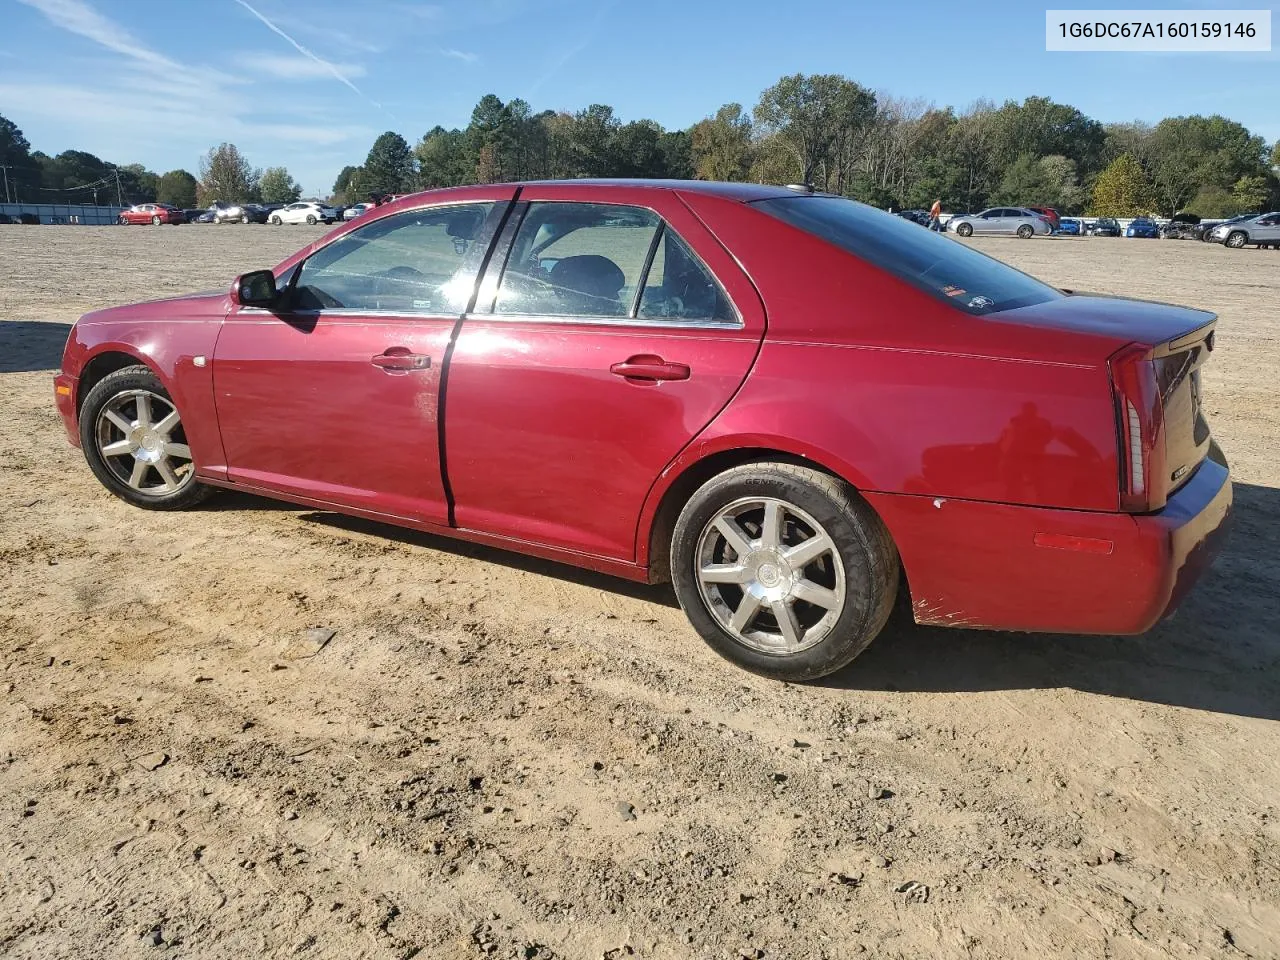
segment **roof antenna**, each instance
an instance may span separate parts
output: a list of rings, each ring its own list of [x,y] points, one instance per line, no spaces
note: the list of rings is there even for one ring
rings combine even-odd
[[[809,194],[813,194],[816,192],[813,183],[793,183],[785,185],[785,189],[800,193]]]

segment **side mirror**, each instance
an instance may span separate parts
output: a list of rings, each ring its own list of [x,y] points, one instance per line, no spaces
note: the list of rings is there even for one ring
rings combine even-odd
[[[234,281],[231,291],[231,300],[239,306],[269,308],[277,303],[278,295],[274,273],[269,270],[259,270],[243,274]]]

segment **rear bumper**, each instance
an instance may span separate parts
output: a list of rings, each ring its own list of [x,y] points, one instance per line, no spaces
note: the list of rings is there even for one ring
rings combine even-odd
[[[1215,459],[1207,459],[1157,514],[1137,515],[1061,510],[894,495],[867,494],[897,542],[911,593],[915,618],[919,623],[1019,631],[1106,634],[1142,634],[1174,610],[1210,564],[1224,542],[1230,524],[1232,493],[1228,466],[1215,447]],[[1063,543],[1082,543],[1085,549],[1062,548]]]
[[[72,445],[79,447],[80,443],[76,406],[77,384],[77,378],[66,374],[58,374],[54,379],[54,391],[56,407],[62,420],[69,440]]]

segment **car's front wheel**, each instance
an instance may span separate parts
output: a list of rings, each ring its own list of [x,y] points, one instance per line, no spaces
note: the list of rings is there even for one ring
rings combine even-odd
[[[675,524],[671,547],[672,579],[679,602],[697,632],[718,653],[747,670],[778,679],[801,681],[824,677],[849,663],[868,646],[885,624],[896,597],[899,575],[898,554],[884,525],[872,509],[844,482],[819,471],[789,463],[752,463],[728,470],[705,483],[687,502]]]
[[[278,226],[282,224],[281,218],[277,215],[272,215],[270,218],[270,224]]]
[[[144,508],[166,510],[181,509],[196,504],[207,496],[210,490],[196,481],[194,464],[179,411],[157,376],[145,365],[136,365],[108,374],[91,389],[81,405],[79,426],[82,446],[89,467],[108,490],[128,502]]]
[[[957,234],[963,237],[970,237],[973,232],[973,228],[971,224],[966,223],[962,223],[957,226],[956,230]]]
[[[128,225],[129,221],[127,217],[123,215],[119,216],[117,221],[118,225]]]
[[[1234,231],[1225,239],[1225,246],[1235,249],[1239,249],[1244,247],[1247,241],[1247,234],[1242,231]]]

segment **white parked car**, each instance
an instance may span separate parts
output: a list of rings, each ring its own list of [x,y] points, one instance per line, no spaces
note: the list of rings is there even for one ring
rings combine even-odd
[[[293,203],[275,211],[270,216],[270,223],[274,225],[304,223],[313,225],[319,222],[328,224],[334,222],[337,218],[337,213],[334,208],[314,201],[303,201]]]
[[[342,214],[342,219],[348,221],[356,218],[369,210],[374,208],[375,205],[371,203],[358,203],[345,209]]]

